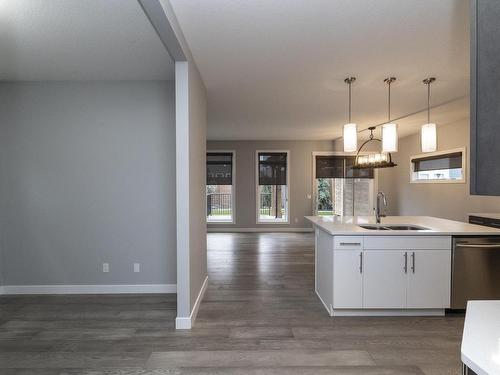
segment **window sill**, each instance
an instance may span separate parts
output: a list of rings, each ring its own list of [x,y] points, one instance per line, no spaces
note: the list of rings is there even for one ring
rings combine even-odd
[[[271,220],[267,221],[257,221],[256,225],[257,224],[290,224],[290,222],[288,221],[276,221]]]
[[[444,180],[434,179],[431,179],[427,180],[411,180],[410,183],[413,184],[464,184],[466,183],[465,179],[455,180],[448,180],[442,179]]]

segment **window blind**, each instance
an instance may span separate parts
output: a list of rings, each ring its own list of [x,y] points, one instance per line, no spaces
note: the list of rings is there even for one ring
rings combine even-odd
[[[266,152],[264,153],[258,153],[259,173],[259,185],[287,185],[287,153],[278,153]]]
[[[329,155],[318,155],[316,158],[316,178],[374,178],[374,174],[373,169],[354,169],[352,168],[355,162],[355,156]]]
[[[207,153],[206,158],[206,167],[207,171],[206,182],[207,185],[232,185],[232,169],[233,157],[232,153],[225,153],[222,152],[218,153]]]
[[[453,153],[431,156],[418,158],[414,158],[410,161],[414,164],[414,170],[415,172],[435,170],[449,169],[453,169],[462,168],[462,152],[455,152]]]

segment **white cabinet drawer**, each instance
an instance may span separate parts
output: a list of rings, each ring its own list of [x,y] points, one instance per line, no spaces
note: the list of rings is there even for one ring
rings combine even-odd
[[[400,250],[423,250],[427,249],[438,250],[442,249],[447,250],[451,249],[451,236],[366,236],[364,239],[364,249],[384,249],[391,250],[389,249]]]
[[[364,237],[362,236],[334,236],[334,249],[344,249],[348,250],[352,249],[356,250],[357,249],[361,250],[363,247]]]

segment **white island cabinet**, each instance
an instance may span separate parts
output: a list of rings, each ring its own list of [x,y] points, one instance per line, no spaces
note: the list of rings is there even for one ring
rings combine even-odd
[[[451,274],[451,236],[361,236],[334,236],[316,227],[316,291],[331,316],[352,315],[443,315],[445,309],[450,307]]]
[[[314,226],[316,239],[315,264],[315,291],[331,316],[354,315],[443,315],[450,306],[451,292],[452,236],[500,236],[500,229],[426,216],[392,216],[384,217],[381,224],[377,224],[373,216],[306,216]]]

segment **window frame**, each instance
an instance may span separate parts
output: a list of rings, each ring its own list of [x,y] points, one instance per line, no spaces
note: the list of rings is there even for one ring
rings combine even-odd
[[[466,147],[459,147],[461,148],[448,149],[446,150],[427,153],[423,153],[415,155],[410,156],[409,161],[409,174],[410,184],[462,184],[466,183],[467,179],[466,173],[467,171],[467,162]],[[412,159],[416,158],[434,156],[443,156],[461,151],[462,155],[462,178],[460,179],[420,179],[420,180],[415,178],[416,174],[414,170],[415,165],[412,161]]]
[[[316,202],[317,198],[317,190],[316,167],[316,156],[356,156],[356,153],[350,153],[339,151],[312,151],[312,190],[311,198],[312,212],[314,216],[318,215]],[[374,169],[374,177],[372,201],[372,206],[374,206],[376,201],[376,196],[378,192],[378,169]],[[365,152],[363,151],[358,154],[361,155],[368,155],[372,152],[367,151]]]
[[[232,183],[231,194],[232,216],[232,221],[215,221],[213,220],[209,221],[207,217],[208,212],[207,211],[206,182],[205,185],[205,210],[206,208],[205,216],[207,225],[218,224],[225,224],[232,225],[236,224],[236,150],[218,149],[214,150],[206,150],[206,154],[211,153],[232,153]]]
[[[274,149],[266,149],[262,150],[260,149],[255,151],[255,202],[256,224],[259,225],[271,224],[276,225],[290,225],[290,189],[291,185],[290,174],[291,165],[290,160],[290,150]],[[259,172],[259,153],[286,153],[287,167],[287,176],[286,174],[287,182],[287,200],[286,204],[287,220],[273,221],[272,220],[260,221],[259,217],[260,215],[260,205]]]

